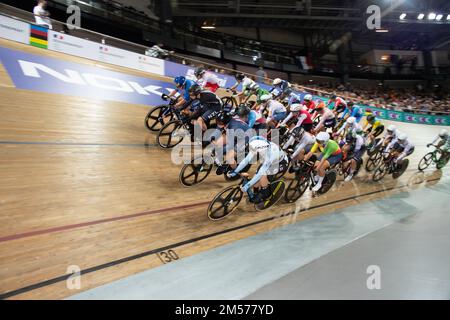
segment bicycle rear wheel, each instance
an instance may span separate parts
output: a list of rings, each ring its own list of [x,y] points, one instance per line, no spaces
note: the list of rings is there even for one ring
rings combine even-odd
[[[396,179],[400,177],[406,170],[409,164],[409,159],[403,159],[401,162],[401,163],[400,167],[395,170],[394,171],[392,175],[394,179]]]
[[[319,189],[318,194],[324,194],[330,190],[336,181],[337,173],[335,170],[331,170],[327,171],[323,181],[322,183],[322,187]]]
[[[281,198],[285,190],[285,184],[283,180],[276,180],[278,181],[271,182],[270,187],[272,191],[272,194],[270,198],[260,203],[258,203],[254,205],[256,210],[258,211],[262,211],[267,209],[276,204]]]
[[[207,210],[207,215],[209,219],[215,221],[220,220],[231,214],[237,207],[242,199],[243,193],[239,185],[235,185],[226,188],[214,197],[214,198],[210,203]]]
[[[184,129],[183,123],[178,120],[174,120],[167,123],[162,127],[158,133],[157,138],[158,145],[162,148],[172,148],[180,143],[184,139],[185,134],[181,133],[179,129]]]

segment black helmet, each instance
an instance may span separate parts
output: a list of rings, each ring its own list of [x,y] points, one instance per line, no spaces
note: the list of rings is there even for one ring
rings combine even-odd
[[[353,107],[354,105],[354,103],[350,101],[350,102],[347,103],[348,108],[349,107]]]
[[[375,120],[375,116],[373,115],[367,115],[366,120],[369,122],[371,122]]]
[[[241,81],[245,78],[245,75],[242,73],[237,74],[235,76],[236,80]]]
[[[232,117],[229,113],[225,112],[222,112],[217,118],[217,122],[222,123],[220,124],[226,125],[231,121]]]
[[[201,67],[199,67],[195,69],[194,74],[197,78],[206,72],[205,68]]]
[[[334,94],[333,93],[330,97],[330,99],[334,100],[334,98],[335,100],[337,96]]]
[[[292,133],[296,139],[300,140],[303,136],[305,132],[304,128],[302,127],[296,127],[292,132]]]
[[[201,86],[197,84],[192,85],[189,89],[189,94],[191,94],[198,95],[202,90]]]
[[[352,132],[348,132],[346,135],[345,139],[346,141],[346,143],[353,143],[356,139],[356,138],[353,134]]]
[[[248,115],[251,111],[251,110],[248,106],[244,104],[240,104],[237,110],[236,114],[240,117],[242,117]]]

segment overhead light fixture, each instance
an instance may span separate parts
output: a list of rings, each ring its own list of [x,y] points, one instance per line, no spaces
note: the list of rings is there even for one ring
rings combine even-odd
[[[376,29],[375,31],[378,33],[386,33],[390,31],[387,29]]]
[[[204,25],[200,27],[203,29],[215,29],[215,26],[210,26]]]
[[[446,20],[450,20],[450,14],[448,14]]]
[[[428,20],[434,20],[436,18],[436,14],[434,13],[429,13],[428,16]]]
[[[405,18],[407,14],[406,13],[402,13],[399,17],[400,20],[406,19]]]
[[[422,20],[424,18],[424,14],[422,13],[420,13],[417,18],[418,20]]]
[[[437,14],[435,19],[438,21],[440,21],[443,17],[443,15],[441,14]]]

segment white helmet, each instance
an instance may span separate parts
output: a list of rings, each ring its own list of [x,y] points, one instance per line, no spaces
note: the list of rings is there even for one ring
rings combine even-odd
[[[290,107],[290,111],[293,112],[297,112],[301,110],[302,110],[303,106],[303,105],[296,103],[297,104],[292,104]]]
[[[260,99],[262,102],[266,102],[272,99],[272,94],[265,94],[261,96]]]
[[[281,84],[282,80],[283,79],[277,78],[273,80],[273,85],[275,86]]]
[[[387,131],[394,132],[396,130],[396,126],[394,125],[389,125],[387,129]]]
[[[356,123],[356,118],[354,117],[350,117],[345,121],[349,124],[352,125]]]
[[[306,94],[303,99],[303,100],[307,101],[311,101],[312,99],[312,95],[310,94]]]
[[[399,133],[398,137],[397,138],[399,142],[403,142],[407,140],[408,136],[404,133]]]
[[[443,139],[444,139],[448,138],[448,134],[449,135],[447,130],[446,129],[442,129],[439,134],[439,137]]]
[[[316,140],[319,144],[319,142],[325,144],[329,141],[330,137],[328,133],[324,132],[320,132],[316,137]]]
[[[267,152],[267,151],[271,146],[269,141],[264,138],[260,136],[253,136],[249,141],[249,150],[250,152],[258,154]]]

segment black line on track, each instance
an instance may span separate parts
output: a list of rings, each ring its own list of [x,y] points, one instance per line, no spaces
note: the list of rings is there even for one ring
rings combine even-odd
[[[130,256],[92,267],[81,271],[81,275],[86,274],[134,260],[164,251],[202,240],[249,227],[270,221],[296,214],[296,210],[290,212],[281,214],[238,226],[213,233],[190,239],[173,244],[143,252],[135,255]],[[62,281],[66,281],[72,274],[68,274],[47,280],[24,287],[15,290],[0,294],[0,300],[2,300],[27,292],[51,285]],[[320,204],[308,208],[300,209],[297,213],[319,208],[346,201],[370,195],[402,188],[406,187],[407,185],[387,188],[353,196]],[[429,182],[440,180],[440,178],[425,180]]]

